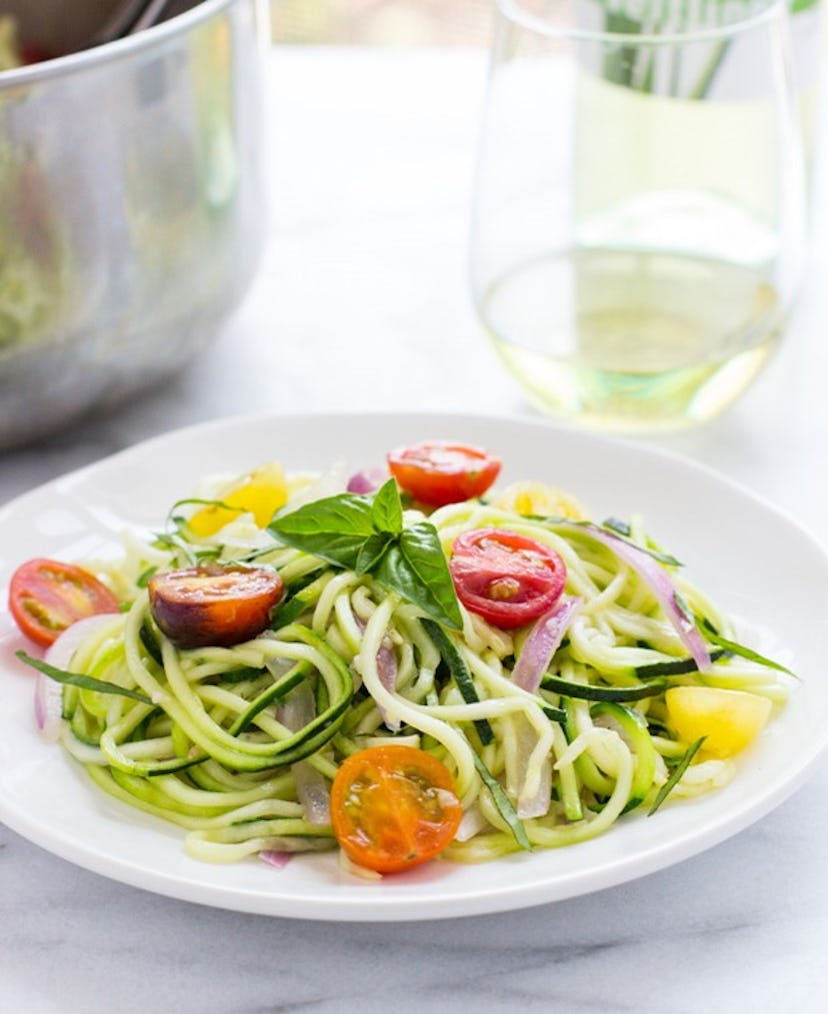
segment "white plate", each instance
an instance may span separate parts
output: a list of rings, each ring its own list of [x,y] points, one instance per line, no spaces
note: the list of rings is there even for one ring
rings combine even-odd
[[[241,471],[273,457],[292,470],[325,469],[344,456],[354,468],[381,463],[387,448],[428,438],[459,439],[486,446],[504,458],[503,481],[539,477],[571,490],[599,516],[643,513],[650,531],[687,565],[687,573],[725,608],[783,636],[802,681],[784,712],[742,760],[736,780],[716,794],[664,808],[652,820],[634,812],[599,839],[563,849],[516,856],[473,867],[438,861],[380,882],[364,882],[341,872],[333,854],[297,859],[278,872],[255,860],[222,867],[205,864],[186,857],[179,830],[123,806],[96,790],[60,747],[39,740],[32,723],[32,674],[13,655],[23,643],[6,611],[0,614],[0,818],[25,837],[73,863],[126,883],[185,900],[243,911],[322,920],[406,920],[447,917],[524,907],[582,894],[639,877],[700,852],[755,822],[802,783],[824,751],[828,734],[828,682],[824,678],[828,628],[828,560],[817,542],[769,505],[705,468],[643,448],[537,423],[479,417],[408,415],[271,416],[225,421],[180,431],[135,447],[41,487],[0,509],[0,580],[5,586],[15,565],[34,555],[80,558],[115,543],[123,525],[159,526],[172,502],[189,494],[199,476],[217,471]]]

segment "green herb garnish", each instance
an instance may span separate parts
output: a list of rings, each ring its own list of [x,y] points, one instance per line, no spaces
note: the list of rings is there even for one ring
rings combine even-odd
[[[290,513],[276,517],[267,528],[278,541],[318,557],[336,567],[370,575],[420,608],[429,616],[452,629],[462,629],[462,618],[452,579],[436,528],[430,522],[422,521],[404,528],[402,503],[395,481],[390,479],[374,495],[342,494],[309,503]]]
[[[705,618],[696,617],[696,621],[703,631],[707,640],[718,646],[730,655],[734,655],[755,663],[787,674],[797,679],[796,674],[783,665],[737,642],[731,640],[720,635],[714,626]]]
[[[147,704],[152,704],[151,699],[143,693],[125,688],[113,683],[82,674],[69,672],[55,667],[44,661],[31,657],[24,650],[20,650],[15,653],[22,661],[59,683],[76,686],[80,688],[108,694],[119,695]]]
[[[531,851],[532,847],[524,826],[501,784],[495,779],[482,760],[476,753],[472,751],[473,760],[478,773],[492,797],[494,803],[500,815],[509,827],[518,845],[526,851]]]
[[[468,704],[479,703],[480,699],[467,666],[459,650],[442,628],[431,619],[423,619],[422,625],[437,648],[464,701]],[[488,719],[477,719],[474,724],[482,744],[487,745],[494,741],[494,734]]]
[[[702,745],[706,737],[702,736],[694,742],[682,756],[668,779],[661,788],[648,812],[647,816],[653,815],[678,783]]]

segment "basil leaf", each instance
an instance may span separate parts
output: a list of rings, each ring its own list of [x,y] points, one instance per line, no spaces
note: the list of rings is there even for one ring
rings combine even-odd
[[[342,494],[305,504],[288,514],[274,518],[267,529],[281,542],[314,555],[334,565],[348,569],[355,569],[360,550],[367,539],[375,533],[372,517],[372,498],[353,494]]]
[[[451,629],[462,630],[462,617],[454,586],[436,528],[429,522],[419,522],[403,531],[394,544],[389,546],[374,572],[376,579],[399,593],[409,601],[420,607],[425,613]]]
[[[422,609],[428,615],[450,628],[462,630],[462,618],[452,579],[436,528],[430,522],[419,522],[408,528],[403,528],[403,509],[399,492],[393,480],[389,480],[375,495],[342,494],[306,504],[291,513],[274,518],[267,528],[278,541],[318,557],[337,567],[352,570],[359,574],[371,573],[376,579]]]
[[[398,535],[403,532],[403,511],[399,491],[394,479],[389,479],[374,495],[371,515],[373,524],[377,532]]]
[[[354,569],[358,575],[366,574],[378,565],[382,557],[395,539],[391,534],[377,532],[365,541],[359,551]]]
[[[466,704],[478,703],[480,699],[468,668],[460,652],[442,628],[431,619],[422,619],[422,625],[437,648]],[[494,741],[494,734],[488,719],[477,719],[474,724],[481,742],[485,746]]]
[[[727,654],[738,656],[755,663],[787,674],[797,679],[797,675],[784,665],[773,660],[746,646],[726,638],[719,634],[713,625],[705,617],[700,620],[696,619],[707,639],[718,646]]]

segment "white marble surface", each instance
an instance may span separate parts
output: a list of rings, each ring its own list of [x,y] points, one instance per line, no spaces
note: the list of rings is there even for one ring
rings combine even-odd
[[[41,850],[0,824],[0,1013],[77,1011],[330,1012],[437,1009],[676,1012],[821,1011],[828,1009],[828,764],[791,798],[749,830],[697,857],[635,882],[569,901],[511,913],[427,923],[337,925],[235,914],[159,897],[95,876]],[[203,419],[265,409],[433,408],[524,413],[528,411],[487,348],[471,311],[465,279],[466,216],[475,129],[481,103],[484,66],[480,54],[319,52],[279,52],[273,62],[274,238],[255,287],[218,344],[171,384],[107,419],[87,422],[49,441],[0,456],[0,501],[147,436]],[[694,431],[652,442],[713,466],[776,502],[823,539],[828,508],[828,402],[825,398],[828,234],[819,201],[810,279],[783,350],[743,400],[720,420]]]

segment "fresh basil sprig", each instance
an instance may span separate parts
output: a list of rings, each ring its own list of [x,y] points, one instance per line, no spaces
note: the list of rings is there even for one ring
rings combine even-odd
[[[402,502],[395,481],[391,478],[373,495],[345,493],[308,503],[287,514],[276,517],[267,528],[282,543],[312,554],[339,568],[352,570],[361,575],[369,574],[385,586],[397,592],[439,622],[453,629],[462,629],[462,616],[453,583],[436,528],[429,521],[420,521],[408,527],[404,527]]]

